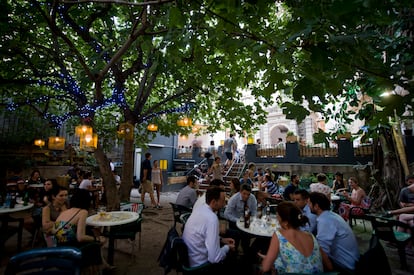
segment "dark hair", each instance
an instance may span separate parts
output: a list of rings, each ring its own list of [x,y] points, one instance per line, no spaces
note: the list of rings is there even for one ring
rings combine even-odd
[[[292,181],[297,177],[297,174],[292,174],[290,178],[291,178],[291,182]]]
[[[225,185],[224,181],[223,181],[219,179],[214,179],[210,182],[210,186],[218,186],[218,187],[222,185]]]
[[[210,143],[210,145],[214,145],[214,140],[211,140]]]
[[[309,192],[305,189],[299,189],[295,191],[294,194],[298,195],[302,195],[300,196],[304,199],[308,199],[309,197]]]
[[[52,189],[51,190],[51,195],[55,196],[56,197],[59,193],[59,192],[67,190],[66,191],[68,191],[68,190],[69,189],[64,186],[58,185],[53,185]],[[50,199],[49,201],[51,201]]]
[[[310,202],[314,205],[318,205],[320,209],[325,210],[330,210],[331,204],[328,198],[325,194],[318,192],[311,192],[309,195]]]
[[[251,192],[252,189],[250,185],[248,184],[242,184],[240,188],[240,192],[245,191]]]
[[[151,153],[147,152],[146,154],[145,152],[145,157],[146,159],[150,157],[151,155]]]
[[[216,161],[219,159],[222,159],[218,156],[213,159]]]
[[[195,176],[193,175],[189,176],[187,178],[187,185],[188,185],[192,182],[196,183],[196,181],[197,181]]]
[[[30,177],[32,178],[36,172],[39,174],[40,177],[40,171],[37,169],[36,169],[32,171]]]
[[[411,179],[414,179],[414,175],[409,175],[405,177],[405,181],[407,181]]]
[[[74,193],[71,198],[70,201],[70,206],[73,208],[79,208],[87,210],[89,209],[91,202],[91,196],[89,191],[85,189],[79,189],[78,187]]]
[[[232,184],[233,182],[233,185],[236,190],[236,192],[239,192],[240,190],[240,184],[241,186],[240,181],[238,178],[232,178],[231,181]]]
[[[342,179],[343,175],[341,172],[339,172],[338,170],[335,174],[336,176],[340,176]]]
[[[272,182],[273,182],[271,175],[266,174],[265,176],[265,180]]]
[[[292,202],[288,201],[284,201],[284,202],[279,203],[276,209],[277,213],[282,221],[287,221],[290,226],[296,229],[304,225],[309,222],[309,220],[296,205]]]
[[[323,173],[319,173],[318,175],[317,173],[317,178],[318,182],[321,182],[326,181],[327,178],[325,174]]]
[[[213,200],[219,200],[222,192],[225,192],[224,189],[221,188],[217,186],[210,186],[207,188],[206,195],[206,203],[209,204]]]

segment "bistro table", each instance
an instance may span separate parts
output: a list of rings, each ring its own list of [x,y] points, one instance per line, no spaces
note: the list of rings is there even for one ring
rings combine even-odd
[[[110,231],[110,226],[114,226],[126,224],[136,221],[139,217],[139,214],[137,212],[125,211],[113,211],[109,212],[100,212],[94,215],[87,217],[86,224],[90,226],[101,227],[108,227]],[[113,264],[114,250],[114,239],[109,237],[108,250],[108,263],[112,265]]]
[[[249,228],[245,228],[243,219],[239,219],[236,223],[238,229],[245,232],[255,236],[264,237],[272,237],[273,234],[278,227],[279,229],[279,225],[277,220],[275,216],[271,216],[271,218],[270,222],[266,220],[266,218],[259,219],[255,217],[251,218],[251,220]]]
[[[17,231],[10,231],[8,227],[8,223],[12,217],[13,216],[21,216],[21,212],[26,211],[31,209],[34,205],[33,203],[29,203],[26,205],[22,205],[24,204],[17,203],[14,208],[4,207],[5,206],[0,207],[0,219],[1,223],[0,230],[0,255],[1,255],[4,249],[5,242],[6,242],[8,238],[12,236]],[[18,233],[18,250],[21,250],[22,235],[20,230],[23,230],[22,225],[23,227],[23,223],[22,221],[20,226],[19,224]]]

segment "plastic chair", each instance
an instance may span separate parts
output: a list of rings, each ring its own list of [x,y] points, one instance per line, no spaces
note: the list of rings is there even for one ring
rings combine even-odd
[[[373,230],[373,234],[380,239],[388,242],[397,246],[398,252],[400,259],[401,268],[407,270],[408,268],[407,264],[405,248],[411,239],[411,235],[407,233],[403,232],[396,231],[395,229],[399,224],[399,222],[395,220],[383,217],[374,216],[370,215]]]
[[[171,205],[173,210],[174,224],[174,228],[178,222],[179,223],[183,224],[182,219],[181,221],[181,216],[186,213],[191,213],[192,211],[193,210],[187,207],[170,202]]]
[[[352,229],[354,222],[356,225],[356,220],[359,219],[363,221],[364,230],[366,231],[365,219],[366,220],[370,220],[370,216],[366,215],[370,214],[370,210],[372,205],[372,200],[370,197],[366,196],[363,200],[361,204],[361,206],[351,206],[349,210],[349,224]],[[359,214],[355,214],[357,213],[361,213],[362,211],[363,215]]]
[[[189,265],[189,261],[188,250],[187,246],[181,237],[179,237],[174,239],[172,245],[175,252],[177,256],[177,266],[176,271],[178,272],[182,272],[184,275],[189,274],[211,274],[209,268],[211,265],[210,263],[206,263],[199,266],[194,267],[190,267]]]
[[[34,275],[39,274],[53,274],[60,275],[58,274],[77,275],[81,273],[81,252],[79,249],[71,247],[54,247],[50,248],[38,248],[19,253],[11,258],[5,270],[5,275],[26,274],[30,274]]]

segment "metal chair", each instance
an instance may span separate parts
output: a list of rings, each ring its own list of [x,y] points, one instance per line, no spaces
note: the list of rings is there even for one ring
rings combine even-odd
[[[174,221],[174,228],[178,222],[179,223],[183,224],[183,222],[181,218],[182,215],[186,213],[191,213],[192,211],[193,210],[187,207],[170,202],[171,206],[172,206]]]
[[[364,230],[366,231],[365,219],[366,220],[370,220],[370,216],[366,216],[370,213],[370,211],[372,204],[372,200],[370,197],[366,196],[362,201],[361,206],[351,206],[349,210],[349,224],[351,228],[353,227],[353,223],[356,224],[356,220],[359,219],[363,221]],[[359,214],[355,214],[358,213],[363,213],[363,215]]]
[[[176,257],[177,263],[176,272],[181,272],[184,274],[182,275],[191,274],[199,274],[199,275],[203,274],[208,275],[206,274],[211,274],[211,270],[208,268],[212,265],[209,263],[194,267],[190,267],[189,265],[189,261],[188,250],[187,246],[181,237],[180,237],[173,239],[172,247],[173,247],[172,251],[176,253]]]
[[[397,248],[400,259],[401,268],[407,270],[408,268],[407,264],[405,248],[411,239],[411,234],[406,233],[404,232],[400,232],[395,230],[397,226],[401,223],[393,219],[378,216],[368,215],[371,219],[372,226],[373,230],[372,234],[382,240],[389,242],[390,244],[394,244]]]
[[[38,275],[43,274],[53,274],[77,275],[81,273],[81,258],[82,254],[79,249],[72,247],[53,247],[49,248],[38,248],[19,253],[11,258],[5,270],[5,275],[27,274]]]

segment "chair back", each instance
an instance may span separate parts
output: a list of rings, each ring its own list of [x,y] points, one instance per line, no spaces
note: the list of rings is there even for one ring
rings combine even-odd
[[[79,249],[72,247],[50,247],[48,248],[38,248],[19,253],[11,258],[6,268],[5,275],[28,274],[54,274],[58,275],[62,274],[71,275],[78,275],[81,271],[81,258],[82,254]]]
[[[180,205],[170,202],[171,206],[172,206],[174,221],[174,225],[175,227],[176,223],[182,223],[181,216],[182,214],[187,213],[191,213],[192,211],[193,210],[184,206]]]
[[[379,218],[380,217],[373,217],[371,221],[373,230],[373,234],[382,240],[387,241],[394,243],[398,242],[397,241],[394,232],[394,223],[392,223],[392,221]]]
[[[392,274],[390,266],[388,260],[387,256],[377,236],[373,235],[370,241],[370,246],[368,250],[363,254],[361,256],[356,265],[355,273],[356,275],[375,274],[381,274],[390,275]]]

